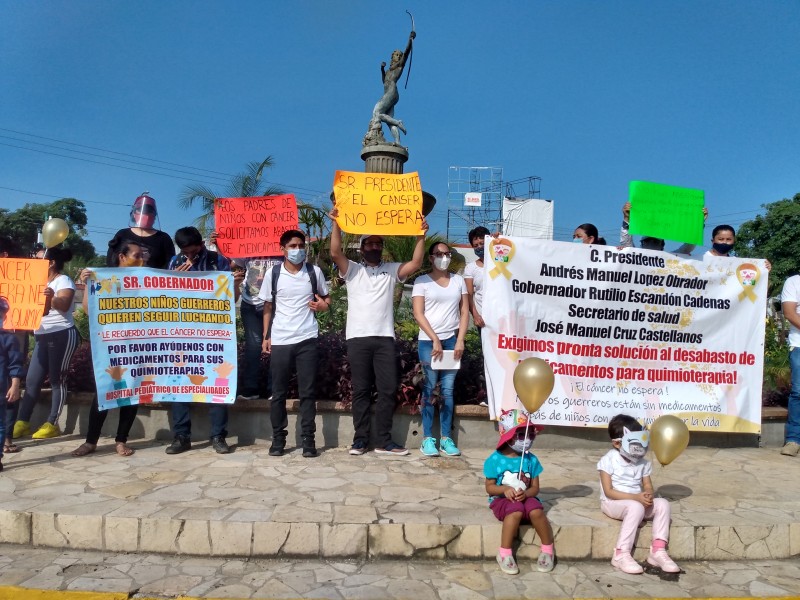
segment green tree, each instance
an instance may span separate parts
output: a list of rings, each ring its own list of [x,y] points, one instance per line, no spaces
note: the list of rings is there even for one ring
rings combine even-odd
[[[797,232],[800,228],[800,193],[793,197],[762,205],[767,212],[741,224],[736,236],[735,252],[738,256],[768,259],[772,265],[769,289],[771,294],[778,293],[787,277],[798,272],[800,268],[800,246],[796,244]]]
[[[178,200],[179,207],[189,209],[200,203],[203,213],[194,221],[199,230],[205,235],[214,228],[214,213],[217,198],[233,198],[256,197],[280,194],[284,193],[279,187],[268,184],[263,178],[264,171],[275,165],[272,156],[268,156],[260,163],[254,161],[248,164],[244,172],[234,175],[224,190],[215,191],[204,185],[197,184],[187,185]]]
[[[92,243],[84,238],[87,234],[86,226],[88,222],[85,205],[79,200],[72,198],[64,198],[48,204],[28,204],[17,210],[0,209],[0,236],[5,236],[16,244],[18,253],[25,256],[31,253],[36,242],[37,234],[47,217],[62,218],[69,226],[70,232],[63,245],[73,251],[74,258],[84,263],[88,263],[95,259],[97,253]]]

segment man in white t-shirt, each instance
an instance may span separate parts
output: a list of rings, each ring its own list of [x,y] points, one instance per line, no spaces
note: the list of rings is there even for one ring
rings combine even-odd
[[[285,450],[288,422],[286,403],[291,375],[296,370],[300,403],[301,430],[303,457],[309,458],[317,456],[315,444],[316,390],[316,377],[318,366],[318,326],[315,313],[327,311],[330,306],[330,298],[323,273],[317,266],[306,263],[306,237],[300,230],[288,230],[280,237],[280,246],[285,260],[266,272],[258,297],[264,302],[263,321],[264,337],[262,351],[271,355],[272,395],[270,415],[272,427],[272,444],[269,451],[269,456],[282,456]]]
[[[425,254],[424,235],[417,236],[412,260],[405,263],[386,263],[382,262],[383,238],[377,235],[363,235],[360,239],[361,264],[350,260],[343,254],[341,230],[336,221],[337,211],[335,207],[329,215],[332,221],[331,256],[347,286],[348,309],[346,328],[346,337],[353,389],[352,408],[355,433],[350,455],[362,455],[367,451],[370,440],[370,424],[371,387],[374,380],[378,395],[375,413],[377,431],[375,452],[380,454],[407,455],[409,450],[390,439],[398,380],[394,330],[394,287],[420,269]],[[422,229],[427,232],[427,222],[423,220]]]
[[[788,278],[784,285],[781,297],[783,314],[790,324],[788,339],[790,348],[791,388],[788,405],[788,415],[785,430],[785,443],[780,454],[791,456],[797,456],[800,451],[800,275],[795,275]]]

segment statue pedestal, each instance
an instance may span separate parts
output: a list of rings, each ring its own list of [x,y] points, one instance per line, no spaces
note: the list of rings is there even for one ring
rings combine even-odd
[[[374,144],[362,147],[361,156],[365,163],[364,172],[369,173],[403,174],[404,165],[407,161],[409,156],[407,148],[391,144]]]

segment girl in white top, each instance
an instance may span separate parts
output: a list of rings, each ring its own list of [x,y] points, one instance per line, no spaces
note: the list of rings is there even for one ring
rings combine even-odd
[[[639,574],[643,572],[642,566],[633,559],[631,553],[639,525],[646,519],[653,519],[652,542],[647,562],[665,572],[676,573],[681,570],[667,554],[666,547],[669,538],[670,508],[669,502],[663,498],[654,498],[651,478],[652,464],[644,458],[649,444],[649,435],[633,417],[621,413],[610,420],[608,428],[613,448],[597,463],[601,485],[601,511],[608,516],[623,521],[611,563],[615,568],[629,574]]]
[[[36,258],[49,260],[48,279],[44,294],[45,298],[44,315],[39,328],[34,332],[35,344],[26,380],[25,391],[18,408],[19,414],[13,429],[13,438],[23,437],[30,434],[30,419],[40,395],[45,375],[49,375],[52,390],[50,414],[45,422],[33,435],[34,439],[52,438],[61,435],[57,422],[67,395],[66,375],[72,355],[79,344],[80,337],[75,327],[72,313],[75,288],[73,281],[62,273],[64,264],[72,258],[72,252],[68,249],[56,247],[37,252]]]
[[[441,382],[440,428],[441,432],[440,446],[442,455],[459,456],[460,452],[451,438],[452,419],[454,403],[453,390],[457,369],[434,370],[431,363],[442,359],[444,350],[454,350],[454,360],[460,360],[464,351],[464,341],[469,321],[469,298],[464,280],[460,275],[448,273],[452,255],[450,248],[445,243],[437,242],[430,246],[428,254],[433,267],[430,274],[418,277],[413,285],[412,302],[414,317],[419,325],[418,352],[424,376],[422,399],[423,438],[421,450],[425,456],[438,456],[440,452],[432,435],[434,409],[432,397],[437,382]]]

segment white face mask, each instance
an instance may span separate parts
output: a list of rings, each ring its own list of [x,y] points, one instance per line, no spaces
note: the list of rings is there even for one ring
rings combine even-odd
[[[451,257],[435,257],[434,260],[434,264],[436,268],[442,270],[446,270],[451,262]]]
[[[514,442],[509,442],[509,445],[516,453],[521,454],[530,450],[530,449],[534,440],[526,438],[522,439],[516,438],[512,441]]]
[[[647,451],[649,443],[649,433],[646,431],[631,431],[623,426],[623,437],[616,440],[621,442],[619,451],[622,456],[632,462],[638,462],[639,459],[643,458]]]

